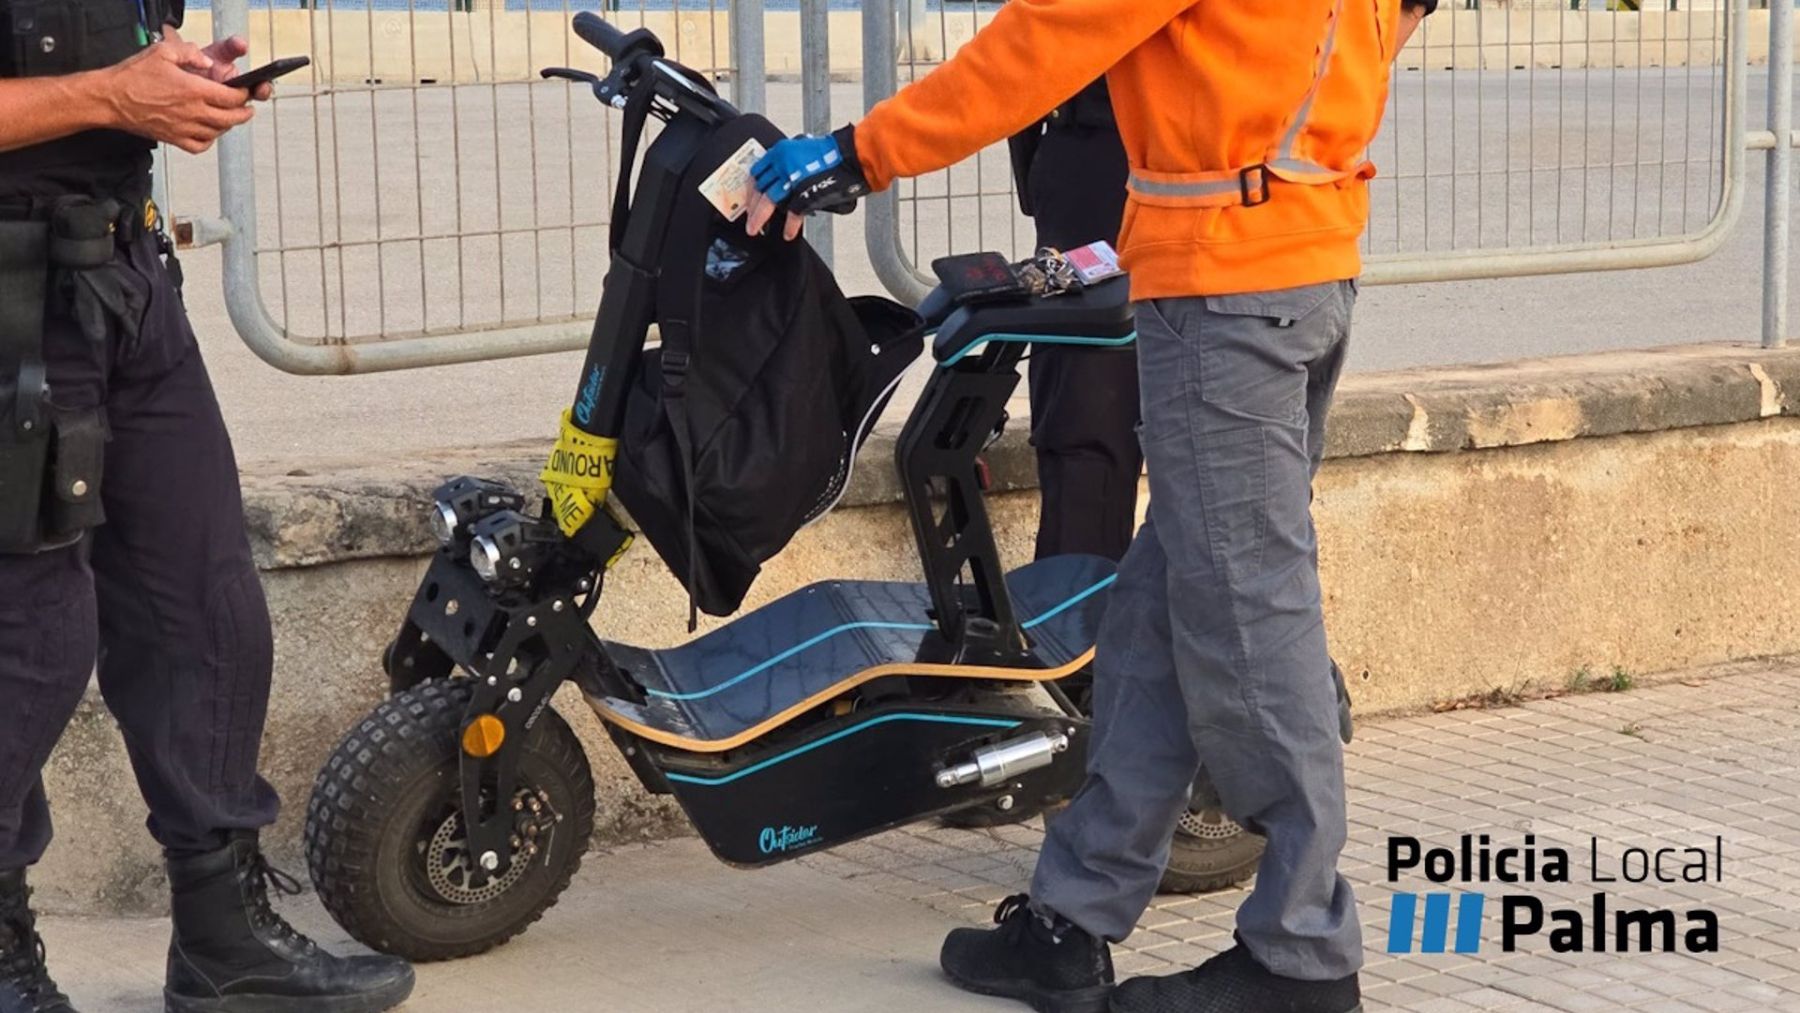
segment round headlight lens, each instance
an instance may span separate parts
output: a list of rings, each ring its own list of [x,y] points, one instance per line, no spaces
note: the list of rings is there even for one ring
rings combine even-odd
[[[499,575],[502,556],[500,549],[492,539],[486,536],[480,536],[473,540],[470,551],[470,563],[475,572],[486,582],[494,582]]]
[[[449,503],[438,501],[431,515],[430,522],[433,533],[442,545],[450,545],[454,540],[458,519],[456,511]]]

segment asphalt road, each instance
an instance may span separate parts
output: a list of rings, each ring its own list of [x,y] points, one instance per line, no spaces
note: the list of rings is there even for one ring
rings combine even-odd
[[[494,89],[385,89],[285,100],[257,121],[260,244],[315,248],[263,263],[263,299],[297,334],[357,334],[589,312],[604,266],[603,218],[611,194],[602,167],[616,159],[616,117],[576,92],[566,104],[559,86],[502,85]],[[1702,228],[1719,196],[1717,71],[1400,74],[1388,128],[1371,153],[1385,174],[1376,181],[1369,250],[1430,255],[1443,250],[1681,234]],[[1760,317],[1763,155],[1749,155],[1743,215],[1727,244],[1706,262],[1653,270],[1366,288],[1359,304],[1352,370],[1380,370],[1694,342],[1756,340]],[[216,248],[187,253],[188,300],[244,463],[257,470],[278,470],[548,436],[574,382],[579,357],[569,354],[360,377],[303,378],[281,374],[253,357],[236,339],[224,311]],[[1004,196],[942,200],[942,182],[925,181],[904,230],[925,261],[949,248],[1024,248],[1030,237]],[[172,170],[178,214],[208,213],[218,205],[215,159],[178,156]],[[847,292],[877,292],[858,216],[834,222],[840,279]],[[955,192],[1005,187],[1005,160],[993,153],[952,177]],[[774,82],[769,88],[773,119],[798,126],[799,86]],[[860,85],[839,83],[833,93],[839,120],[862,106]],[[1766,82],[1759,70],[1750,81],[1750,124],[1759,124]],[[379,236],[439,236],[461,231],[475,237],[371,244]]]

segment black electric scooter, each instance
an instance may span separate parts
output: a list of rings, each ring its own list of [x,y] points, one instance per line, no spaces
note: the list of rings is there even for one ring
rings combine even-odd
[[[384,660],[392,695],[346,735],[316,779],[304,829],[309,869],[322,901],[345,929],[368,946],[420,960],[455,958],[492,948],[532,924],[569,883],[593,832],[594,784],[580,741],[548,702],[560,685],[574,683],[647,790],[675,797],[716,856],[733,865],[762,866],[919,820],[958,814],[966,821],[1023,816],[1067,800],[1082,782],[1088,724],[1079,698],[1115,566],[1101,557],[1061,556],[1005,571],[984,508],[981,453],[1002,426],[1020,360],[1033,340],[1122,345],[1135,333],[1124,278],[1055,297],[961,307],[941,288],[922,305],[938,363],[898,442],[897,463],[925,577],[921,583],[833,580],[812,584],[675,649],[653,650],[598,639],[588,621],[602,602],[604,569],[630,536],[602,511],[571,541],[550,518],[527,511],[527,495],[495,483],[459,477],[438,489],[433,520],[442,543]],[[604,376],[598,390],[583,391],[595,436],[617,435],[651,321],[649,299],[678,180],[708,134],[738,114],[696,75],[669,60],[647,30],[625,34],[586,12],[573,19],[576,33],[615,61],[607,78],[558,68],[543,73],[587,82],[601,101],[619,108],[648,88],[665,127],[645,154],[628,223],[607,276],[584,377]],[[1249,875],[1262,846],[1202,796],[1184,826],[1188,885],[1220,886]]]

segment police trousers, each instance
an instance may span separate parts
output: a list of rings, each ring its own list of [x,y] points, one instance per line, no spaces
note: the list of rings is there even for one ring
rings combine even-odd
[[[41,773],[95,672],[106,704],[120,726],[156,841],[175,853],[213,850],[230,830],[258,828],[274,821],[276,794],[255,772],[273,665],[270,621],[247,539],[233,451],[194,335],[151,233],[116,249],[127,280],[147,298],[135,337],[111,326],[104,341],[93,341],[62,313],[49,315],[44,346],[51,401],[63,409],[103,406],[110,430],[100,491],[107,520],[73,545],[28,555],[0,555],[0,870],[28,866],[41,858],[52,832]]]
[[[1036,558],[1072,553],[1098,554],[1116,560],[1123,555],[1135,529],[1138,486],[1143,464],[1135,429],[1138,418],[1137,358],[1132,348],[1108,349],[1041,343],[1032,347],[1028,364],[1032,443],[1035,448],[1041,497],[1041,519],[1036,544]],[[1125,205],[1128,164],[1116,126],[1052,127],[1039,142],[1027,182],[1033,203],[1038,245],[1067,250],[1100,240],[1116,241]]]
[[[1204,763],[1230,816],[1268,839],[1253,890],[1238,912],[1238,936],[1260,963],[1281,976],[1325,980],[1354,973],[1361,964],[1360,932],[1351,888],[1336,868],[1346,835],[1343,752],[1336,695],[1323,622],[1309,486],[1322,458],[1327,411],[1344,361],[1355,283],[1335,282],[1268,293],[1149,301],[1137,306],[1143,443],[1151,492],[1149,516],[1126,552],[1098,638],[1088,779],[1065,812],[1051,821],[1032,885],[1033,903],[1101,937],[1117,941],[1129,934],[1155,892],[1197,768]]]

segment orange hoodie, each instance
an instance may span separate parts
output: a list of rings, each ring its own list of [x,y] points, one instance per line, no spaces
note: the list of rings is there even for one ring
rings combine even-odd
[[[1358,239],[1368,219],[1367,179],[1374,171],[1362,156],[1380,124],[1401,0],[1009,0],[986,27],[940,68],[873,108],[854,130],[856,154],[873,189],[948,166],[1033,123],[1104,71],[1133,173],[1119,246],[1137,299],[1264,291],[1356,276],[1360,269]]]

